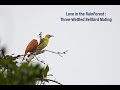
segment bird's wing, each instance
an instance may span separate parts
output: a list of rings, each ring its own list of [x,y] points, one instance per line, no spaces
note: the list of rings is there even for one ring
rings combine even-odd
[[[42,42],[43,44],[44,39],[43,37],[40,41],[39,46]]]
[[[28,45],[25,51],[26,52],[32,52],[36,50],[38,45],[38,41],[34,39],[28,44]]]

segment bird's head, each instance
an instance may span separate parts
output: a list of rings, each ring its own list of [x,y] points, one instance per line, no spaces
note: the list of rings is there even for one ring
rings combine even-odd
[[[48,34],[45,36],[46,38],[55,37],[53,35]]]
[[[38,42],[39,44],[42,37],[42,32],[38,33],[33,39],[36,39]]]
[[[42,32],[41,31],[38,35],[38,37],[41,37],[42,36]]]
[[[38,33],[36,37],[39,38],[41,37],[42,33],[41,31],[39,34]]]

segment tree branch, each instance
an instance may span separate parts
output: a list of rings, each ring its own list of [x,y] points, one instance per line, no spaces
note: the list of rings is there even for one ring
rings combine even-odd
[[[67,54],[65,53],[69,51],[67,50],[63,52],[56,52],[48,50],[43,50],[41,51],[37,51],[33,53],[28,54],[26,55],[30,56],[32,54],[33,55],[37,55],[45,52],[46,51],[56,54],[61,55],[59,56],[64,57],[60,54]],[[18,55],[16,56],[14,57],[16,58],[18,58],[25,55]]]
[[[45,62],[44,61],[40,61],[35,55],[37,61],[41,62],[41,63],[45,64]]]
[[[62,84],[55,80],[47,79],[43,79],[48,82],[50,81],[56,83],[60,85],[62,85]]]
[[[48,50],[43,50],[46,51],[57,54],[61,56],[62,57],[64,57],[60,54],[67,54],[65,53],[69,50],[67,50],[63,52],[56,52]]]

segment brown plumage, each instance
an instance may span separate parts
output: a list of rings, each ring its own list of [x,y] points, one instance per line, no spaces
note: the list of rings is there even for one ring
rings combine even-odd
[[[23,61],[28,52],[32,53],[32,52],[36,51],[36,50],[38,46],[38,41],[35,39],[33,39],[28,45],[26,48],[23,59]]]

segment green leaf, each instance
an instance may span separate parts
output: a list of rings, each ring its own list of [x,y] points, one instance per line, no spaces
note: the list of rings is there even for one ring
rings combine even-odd
[[[27,62],[23,63],[18,67],[16,64],[17,63],[16,58],[12,57],[14,56],[6,55],[5,57],[1,57],[0,55],[0,70],[3,69],[5,70],[0,71],[0,85],[33,85],[35,83],[35,79],[38,78],[39,78],[41,82],[44,81],[45,77],[47,77],[49,69],[48,64],[45,68],[41,67],[41,65],[40,64],[34,65],[33,64],[29,65]],[[47,80],[45,81],[49,83],[49,81]]]
[[[47,65],[44,71],[44,77],[47,77],[47,74],[49,70],[49,66]]]

